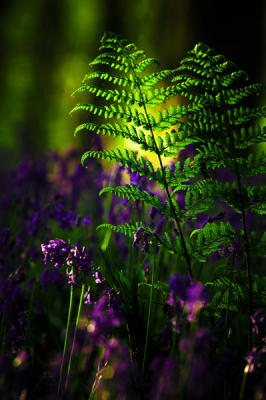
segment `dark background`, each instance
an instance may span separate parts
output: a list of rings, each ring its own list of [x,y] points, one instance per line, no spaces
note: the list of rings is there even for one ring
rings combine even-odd
[[[266,83],[266,2],[261,0],[245,3],[232,0],[220,2],[208,0],[83,0],[6,0],[1,2],[0,11],[0,131],[0,167],[2,173],[10,168],[23,158],[30,157],[37,159],[44,150],[56,150],[62,152],[73,146],[88,150],[88,132],[82,132],[74,139],[73,131],[80,121],[78,113],[71,118],[69,112],[79,100],[71,97],[71,93],[80,86],[84,76],[89,70],[87,64],[98,55],[99,42],[104,32],[114,31],[146,52],[147,57],[156,57],[161,61],[161,69],[177,68],[181,60],[199,41],[204,42],[248,72],[250,76],[250,83],[261,82]],[[258,105],[265,105],[266,95],[259,96]]]

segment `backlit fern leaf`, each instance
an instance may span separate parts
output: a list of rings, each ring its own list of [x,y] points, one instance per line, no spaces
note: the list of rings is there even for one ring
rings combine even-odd
[[[140,190],[137,186],[130,184],[128,184],[130,185],[113,188],[109,187],[102,189],[99,195],[101,196],[104,193],[113,193],[117,195],[122,197],[124,200],[127,196],[129,199],[145,201],[146,203],[151,205],[157,208],[160,212],[165,213],[165,209],[162,203],[156,195],[145,191],[144,192]]]
[[[156,232],[151,229],[151,228],[146,226],[142,223],[135,222],[137,223],[135,224],[131,224],[127,223],[123,225],[113,226],[115,225],[107,224],[102,224],[97,227],[97,230],[101,228],[111,229],[112,230],[118,233],[122,233],[129,236],[130,237],[135,234],[140,227],[143,227],[146,232],[148,233],[150,242],[154,241],[158,246],[162,246],[162,245],[167,248],[169,252],[175,253],[175,250],[172,245],[167,239],[165,240]]]

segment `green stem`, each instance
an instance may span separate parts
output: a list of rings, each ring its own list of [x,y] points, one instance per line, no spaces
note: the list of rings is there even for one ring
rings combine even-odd
[[[132,273],[132,269],[133,257],[132,240],[133,239],[129,238],[129,250],[128,267],[128,271],[131,276]],[[134,225],[136,221],[135,210],[136,209],[132,209],[131,212],[131,221],[132,225]]]
[[[139,80],[136,75],[135,70],[128,56],[124,50],[123,46],[124,45],[120,44],[123,49],[124,54],[132,68],[132,72],[138,87],[144,112],[146,117],[146,121],[149,127],[153,140],[155,151],[158,157],[161,169],[165,188],[169,202],[173,217],[177,225],[184,253],[184,256],[186,260],[188,267],[191,280],[193,280],[193,276],[189,254],[188,254],[184,237],[179,220],[178,220],[175,209],[173,205],[168,186],[166,179],[162,161],[158,147],[155,138],[154,134],[148,115],[145,103],[140,85]]]
[[[144,215],[145,207],[145,203],[143,200],[141,203],[141,221],[143,225],[144,222]],[[138,271],[141,263],[141,256],[142,252],[140,247],[139,249],[138,262]]]
[[[151,289],[149,306],[148,317],[147,326],[146,337],[143,362],[142,368],[142,372],[144,372],[145,371],[147,359],[148,345],[151,321],[152,317],[152,309],[154,290],[155,270],[155,245],[153,241],[153,243],[154,257],[152,271],[152,282]]]
[[[70,324],[72,312],[73,304],[73,285],[71,285],[70,293],[70,297],[69,308],[67,325],[64,344],[63,356],[60,371],[60,378],[58,388],[58,394],[60,393],[60,389],[62,377],[63,367],[65,356],[67,345],[68,341]],[[72,270],[72,275],[73,273],[73,268]]]
[[[158,283],[159,277],[159,270],[161,263],[160,264],[161,255],[164,251],[164,246],[160,246],[157,259],[157,265],[155,273],[155,283]],[[168,226],[168,222],[169,222],[167,218],[165,218],[164,222],[163,231],[163,235]]]
[[[241,188],[241,182],[239,170],[237,161],[235,144],[233,134],[232,136],[231,126],[229,122],[227,112],[224,106],[225,102],[224,103],[223,95],[221,95],[222,102],[221,105],[222,111],[225,118],[225,124],[230,138],[232,150],[232,154],[234,163],[235,171],[235,175],[237,179],[238,190],[239,200],[242,217],[242,225],[243,227],[245,244],[246,260],[247,281],[249,300],[249,319],[248,342],[248,352],[250,352],[252,347],[252,322],[250,317],[253,313],[252,287],[251,278],[251,270],[250,253],[248,243],[248,237],[245,219],[245,211],[243,198]],[[216,80],[220,83],[219,77],[216,73]],[[212,65],[212,60],[210,56],[209,59],[210,65]],[[215,74],[215,69],[212,67],[213,74]],[[224,87],[220,86],[221,88],[220,92],[222,93],[223,88]]]
[[[243,227],[245,244],[246,258],[247,284],[248,288],[249,298],[249,319],[248,348],[248,352],[250,352],[252,347],[252,321],[250,317],[253,313],[253,306],[252,291],[251,274],[251,270],[250,253],[248,243],[248,237],[245,219],[245,212],[244,205],[241,188],[240,177],[238,169],[238,167],[236,159],[234,143],[233,144],[233,151],[236,174],[239,192],[239,196],[242,218],[242,225]]]
[[[200,265],[198,274],[197,279],[198,282],[199,280],[201,275],[204,262],[201,262]]]
[[[239,400],[243,400],[244,396],[245,387],[246,385],[246,380],[249,369],[249,364],[247,364],[244,370],[244,372],[241,385],[240,392]]]
[[[76,322],[75,330],[74,335],[71,352],[68,367],[67,377],[66,380],[65,389],[67,388],[68,378],[71,368],[72,355],[73,355],[74,348],[76,336],[76,334],[78,327],[83,304],[84,299],[84,295],[85,287],[84,283],[82,283],[82,287],[81,292],[79,305],[77,317]]]

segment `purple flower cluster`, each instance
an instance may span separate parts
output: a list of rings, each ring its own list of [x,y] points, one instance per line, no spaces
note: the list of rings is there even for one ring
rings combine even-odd
[[[52,263],[53,263],[55,268],[63,268],[65,263],[65,261],[71,249],[71,244],[68,243],[61,239],[56,239],[58,240],[50,240],[48,244],[47,245],[43,244],[41,245],[42,251],[44,255],[44,260],[43,258],[44,265],[48,266]]]
[[[262,315],[262,311],[257,311],[254,315],[250,317],[252,321],[253,325],[254,343],[258,343],[252,349],[246,359],[247,362],[246,371],[250,373],[257,371],[262,367],[262,360],[266,361],[265,355],[266,351],[266,315]]]
[[[76,285],[78,277],[82,280],[92,277],[94,275],[94,271],[90,268],[93,266],[93,262],[90,260],[90,256],[85,252],[84,246],[80,252],[77,247],[74,247],[70,244],[61,239],[51,240],[47,245],[43,244],[41,245],[44,256],[44,265],[48,266],[53,263],[55,268],[64,268],[66,263],[72,269],[66,271],[66,275],[68,279],[68,283],[71,285]],[[58,282],[58,274],[54,273],[50,274],[47,273],[47,270],[44,270],[41,278],[41,282],[45,282],[47,285],[47,279],[52,278],[51,284],[54,284],[56,279]]]
[[[134,242],[133,240],[132,248],[133,248],[137,245],[142,244],[142,248],[141,251],[147,253],[148,253],[149,249],[149,241],[147,232],[143,227],[139,227],[134,236]]]

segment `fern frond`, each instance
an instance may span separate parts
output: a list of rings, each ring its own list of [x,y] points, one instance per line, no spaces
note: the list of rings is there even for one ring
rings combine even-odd
[[[238,170],[241,177],[244,177],[255,176],[262,173],[266,173],[266,156],[264,153],[264,151],[260,151],[258,155],[255,157],[251,152],[248,157],[249,158],[238,157],[237,160]],[[232,173],[236,173],[234,164],[232,163],[231,168]]]
[[[108,187],[102,189],[99,195],[102,196],[102,194],[107,193],[113,193],[116,195],[121,196],[124,200],[127,196],[128,198],[129,199],[133,199],[134,201],[138,199],[157,208],[160,212],[165,213],[165,209],[163,205],[161,200],[154,194],[154,195],[146,191],[141,191],[137,186],[130,184],[126,185],[128,186],[122,186],[114,188]]]
[[[135,82],[134,78],[130,73],[129,77],[123,77],[105,72],[101,71],[97,71],[86,75],[85,76],[82,82],[83,83],[88,80],[91,79],[96,79],[98,78],[104,80],[108,80],[108,81],[121,86],[128,86],[133,90],[137,88],[137,83]]]
[[[99,65],[105,64],[110,66],[110,67],[120,71],[129,72],[132,68],[130,64],[126,59],[125,57],[118,55],[120,56],[115,56],[114,54],[110,53],[103,53],[105,54],[100,54],[96,59],[89,64],[90,68],[91,66],[101,64]]]
[[[116,226],[109,224],[102,224],[97,227],[97,230],[101,228],[108,228],[113,230],[118,233],[124,233],[124,234],[129,236],[130,237],[135,234],[139,227],[144,226],[142,227],[146,226],[140,223],[136,223],[136,225],[125,223],[127,224]]]
[[[136,222],[136,225],[127,223],[123,225],[116,226],[109,224],[102,224],[97,227],[97,230],[101,228],[105,228],[113,230],[118,233],[122,233],[129,236],[130,237],[135,234],[140,227],[143,227],[145,231],[149,234],[149,240],[153,240],[158,246],[162,246],[166,247],[168,251],[172,253],[176,253],[176,250],[168,240],[164,240],[160,235],[151,228],[140,222],[140,223]]]
[[[265,85],[261,84],[255,84],[241,88],[227,89],[221,91],[222,97],[223,95],[224,100],[227,104],[232,105],[236,104],[243,100],[245,98],[254,94],[259,94],[260,90],[265,89],[266,87]]]
[[[258,188],[241,184],[241,178],[266,172],[266,158],[262,151],[256,158],[252,155],[246,157],[236,156],[236,149],[243,149],[266,140],[266,127],[252,126],[253,119],[266,117],[266,107],[251,108],[238,104],[246,98],[257,93],[266,86],[258,84],[247,85],[248,74],[236,65],[201,42],[192,50],[177,69],[146,73],[146,69],[160,63],[154,58],[146,58],[145,53],[112,32],[103,36],[100,49],[103,52],[90,63],[91,68],[97,65],[103,66],[103,71],[92,72],[85,77],[83,86],[75,91],[74,94],[85,91],[92,93],[108,103],[96,105],[85,102],[76,106],[72,111],[85,110],[96,116],[108,119],[123,119],[122,123],[110,121],[105,124],[96,124],[93,120],[77,127],[75,134],[82,129],[129,139],[140,146],[140,149],[154,153],[158,156],[161,168],[154,169],[151,163],[141,157],[137,160],[136,153],[126,151],[122,154],[120,150],[89,151],[82,157],[82,164],[87,157],[105,158],[116,161],[157,183],[166,190],[168,199],[165,208],[159,198],[132,185],[115,188],[104,188],[101,194],[108,192],[152,205],[169,218],[174,219],[179,232],[173,245],[173,236],[167,232],[159,245],[164,245],[169,251],[186,259],[191,277],[191,266],[196,262],[204,262],[206,255],[216,251],[219,244],[227,241],[231,241],[240,234],[229,225],[219,223],[206,224],[203,229],[193,231],[192,236],[197,233],[194,245],[184,239],[180,222],[197,218],[197,214],[208,210],[218,198],[242,215],[243,229],[240,236],[244,239],[248,266],[249,308],[252,309],[252,294],[250,278],[249,245],[252,253],[259,252],[253,239],[248,240],[245,222],[245,209],[260,214],[266,214],[266,184]],[[171,157],[191,143],[197,143],[198,155],[192,160],[187,158],[182,169],[180,161],[176,162],[174,172],[173,167],[163,168],[162,156]],[[213,180],[209,176],[208,169],[215,169],[221,166],[227,168],[236,176],[236,180],[231,184]],[[187,105],[161,106],[168,99],[180,95],[188,99]],[[237,286],[232,283],[232,301],[230,307],[237,307],[237,295],[241,302],[245,301]],[[180,205],[174,196],[179,190],[185,191],[185,209],[181,209]],[[97,84],[86,84],[92,78],[107,84],[105,89]],[[133,231],[133,226],[113,227],[125,233]],[[229,295],[228,287],[223,286],[223,303]],[[160,87],[156,86],[164,80],[170,80],[170,84]],[[197,183],[188,184],[189,178],[197,178]],[[161,108],[149,113],[147,109],[159,106]],[[197,174],[203,174],[204,179],[199,181]],[[155,138],[155,131],[164,133]],[[116,72],[110,73],[106,68],[112,68]],[[174,188],[170,196],[169,187]],[[260,246],[264,249],[264,238]],[[153,233],[145,227],[149,235]]]
[[[97,86],[91,85],[85,85],[83,86],[72,93],[72,98],[76,94],[85,91],[89,91],[87,92],[93,93],[97,96],[103,97],[107,100],[112,99],[113,101],[117,101],[119,103],[126,103],[129,105],[134,105],[141,106],[142,104],[142,100],[138,92],[135,93],[131,92],[128,93],[127,91],[123,89],[120,91],[116,89],[104,89]],[[72,113],[73,109],[72,111],[69,113]]]

